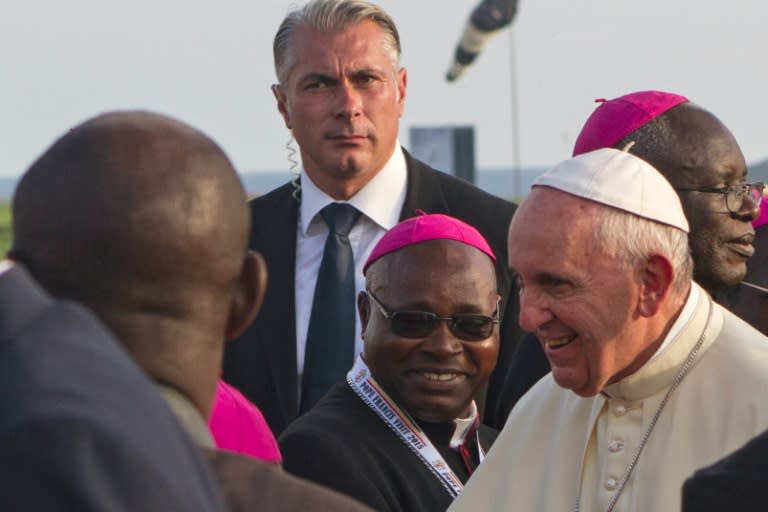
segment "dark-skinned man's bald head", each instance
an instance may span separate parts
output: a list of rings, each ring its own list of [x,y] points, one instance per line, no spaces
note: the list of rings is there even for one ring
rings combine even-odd
[[[266,276],[262,259],[248,251],[249,215],[244,191],[238,177],[225,153],[206,135],[174,119],[147,112],[115,112],[86,121],[61,137],[34,163],[20,181],[13,202],[13,248],[8,255],[26,264],[36,279],[54,295],[81,301],[96,312],[135,356],[140,365],[157,380],[181,389],[207,414],[219,371],[224,340],[234,337],[251,321],[259,306]]]
[[[695,191],[689,189],[707,189],[744,184],[748,178],[744,157],[734,137],[725,125],[713,114],[677,95],[655,91],[645,91],[627,95],[604,103],[591,116],[579,137],[574,154],[597,149],[603,143],[618,149],[626,149],[647,161],[663,174],[678,192],[690,227],[689,241],[694,262],[694,279],[713,295],[717,295],[725,288],[740,283],[746,272],[746,262],[753,251],[752,244],[754,232],[751,223],[758,213],[758,204],[746,193],[742,204],[733,212],[729,211],[723,194]],[[620,133],[618,137],[607,136],[612,132]],[[630,121],[622,125],[622,116]]]

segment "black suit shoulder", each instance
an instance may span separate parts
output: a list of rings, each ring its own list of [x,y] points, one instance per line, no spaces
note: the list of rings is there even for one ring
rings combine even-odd
[[[768,431],[747,442],[746,445],[712,465],[699,470],[683,484],[682,512],[700,512],[732,510],[746,511],[764,509],[768,500],[768,488],[765,483],[768,472]]]
[[[293,198],[294,188],[293,184],[289,182],[265,194],[253,198],[248,201],[252,219],[251,226],[251,249],[259,250],[260,241],[275,228],[283,229],[286,223],[284,213],[292,208],[298,211],[298,202]],[[291,231],[290,235],[295,237],[295,231]]]
[[[296,233],[298,221],[299,201],[294,198],[294,185],[289,182],[263,195],[253,198],[249,202],[251,221],[249,248],[259,252],[265,257],[269,266],[270,277],[272,276],[274,264],[278,262],[282,265],[290,264],[291,276],[293,276],[293,265],[295,257]],[[280,273],[281,278],[287,277]],[[285,283],[279,283],[282,288]],[[256,322],[260,320],[257,315]]]
[[[505,224],[500,219],[508,222],[517,208],[516,204],[495,195],[489,193],[462,179],[435,169],[431,168],[443,187],[446,199],[451,208],[451,214],[456,216],[458,212],[466,213],[491,224]],[[506,229],[503,234],[506,238]]]
[[[463,220],[481,231],[499,258],[506,264],[506,244],[508,227],[517,206],[513,203],[491,194],[461,179],[435,169],[415,159],[406,153],[407,162],[414,175],[411,179],[402,218],[416,216],[416,208],[432,208],[426,213],[444,213]],[[421,203],[420,197],[429,198],[427,202]]]

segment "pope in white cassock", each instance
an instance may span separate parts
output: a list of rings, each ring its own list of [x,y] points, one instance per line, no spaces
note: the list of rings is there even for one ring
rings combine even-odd
[[[692,266],[687,240],[688,225],[676,192],[654,168],[634,155],[613,149],[602,149],[565,161],[539,178],[511,221],[509,236],[509,262],[521,285],[520,326],[537,334],[553,370],[534,386],[515,407],[495,445],[449,511],[605,511],[640,512],[680,510],[681,483],[698,468],[714,462],[768,428],[768,339],[713,301],[706,292],[691,280]]]

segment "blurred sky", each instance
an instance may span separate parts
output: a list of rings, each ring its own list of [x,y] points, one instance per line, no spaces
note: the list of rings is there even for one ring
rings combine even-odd
[[[401,127],[401,143],[408,144],[408,128],[414,125],[475,124],[478,167],[509,167],[513,164],[510,60],[514,40],[520,136],[519,158],[523,167],[551,165],[569,155],[576,135],[598,97],[612,98],[630,91],[653,88],[678,92],[714,112],[732,129],[750,164],[768,158],[768,99],[768,68],[766,64],[768,3],[752,0],[721,2],[693,0],[521,0],[513,32],[501,32],[457,84],[448,84],[442,79],[474,0],[380,0],[399,26],[409,80],[405,114]],[[177,117],[202,129],[223,145],[240,172],[286,169],[286,132],[268,86],[275,81],[270,46],[277,26],[293,2],[284,0],[131,0],[5,0],[0,15],[0,175],[19,175],[55,138],[73,125],[104,110],[131,108],[152,109]]]

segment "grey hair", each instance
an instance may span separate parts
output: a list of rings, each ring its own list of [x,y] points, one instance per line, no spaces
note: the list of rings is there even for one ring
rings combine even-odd
[[[295,63],[292,37],[296,29],[301,26],[306,26],[324,33],[337,32],[366,21],[373,21],[382,28],[384,35],[384,49],[389,55],[394,70],[398,70],[401,50],[399,35],[395,23],[387,13],[380,7],[364,0],[312,0],[304,6],[290,12],[282,22],[276,34],[273,45],[274,65],[279,84],[285,86]]]
[[[692,278],[693,264],[688,243],[688,235],[675,228],[654,222],[610,208],[615,213],[606,217],[601,234],[604,240],[613,238],[626,248],[626,263],[631,264],[646,256],[651,252],[660,252],[670,257],[677,272],[673,287],[679,291],[684,289],[686,282]],[[631,144],[629,152],[641,158],[652,165],[667,179],[671,169],[675,169],[675,159],[671,156],[676,154],[678,142],[677,132],[672,126],[669,114],[672,109],[642,126],[618,142],[614,147],[618,148]],[[620,221],[611,217],[625,217]]]
[[[684,292],[692,278],[693,262],[689,249],[687,233],[679,229],[631,214],[615,208],[604,206],[605,214],[599,216],[593,234],[600,249],[619,258],[628,269],[654,254],[662,254],[670,259],[676,275],[672,283],[672,288],[680,293]]]

